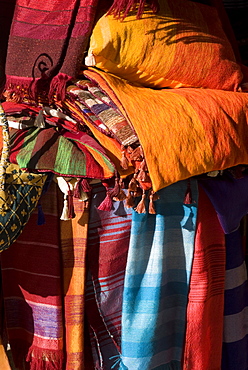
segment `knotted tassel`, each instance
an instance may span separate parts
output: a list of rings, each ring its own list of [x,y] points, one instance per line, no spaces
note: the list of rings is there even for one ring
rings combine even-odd
[[[60,189],[64,194],[64,203],[62,213],[60,219],[65,221],[75,217],[74,209],[73,204],[73,185],[68,182],[62,177],[57,177],[57,179],[58,185]]]
[[[38,205],[38,214],[37,225],[44,225],[45,223],[45,218],[42,208],[42,206],[39,200]]]
[[[149,214],[156,214],[156,212],[154,202],[154,192],[152,191],[150,191],[149,198]]]
[[[193,200],[192,202],[192,194],[190,180],[188,180],[187,187],[185,194],[183,203],[186,204],[192,204]]]
[[[64,203],[62,213],[60,219],[60,220],[64,220],[65,221],[70,220],[69,215],[68,200],[68,198],[66,194],[64,194]]]
[[[128,192],[127,196],[126,201],[125,203],[127,208],[133,208],[135,204],[134,197],[131,191],[129,189]]]
[[[68,183],[69,188],[68,193],[68,215],[69,219],[75,218],[76,214],[75,216],[73,201],[73,190],[70,189],[70,184]]]
[[[91,191],[91,188],[86,179],[81,179],[77,181],[74,186],[73,196],[78,199],[82,201],[85,201],[89,199],[89,196],[86,194]],[[83,185],[84,182],[88,185],[86,186]],[[84,190],[86,189],[87,191]]]
[[[111,211],[113,203],[108,188],[106,191],[106,196],[105,198],[98,207],[98,209],[104,211],[109,211],[107,212]]]
[[[137,191],[137,190],[139,186],[137,179],[138,173],[136,172],[133,176],[128,185],[128,189],[131,191]]]
[[[141,199],[137,206],[135,207],[135,211],[140,214],[142,213],[146,213],[146,209],[145,202],[146,194],[144,190],[143,191],[142,197]]]
[[[127,170],[129,165],[129,161],[127,157],[126,156],[126,151],[124,146],[122,145],[121,149],[122,155],[120,162],[120,165],[122,169]]]

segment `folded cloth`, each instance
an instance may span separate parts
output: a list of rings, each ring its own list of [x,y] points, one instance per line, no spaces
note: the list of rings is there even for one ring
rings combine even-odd
[[[197,222],[194,254],[187,306],[187,320],[183,361],[183,370],[212,370],[221,369],[223,330],[224,293],[225,267],[225,245],[224,234],[219,222],[215,211],[208,197],[202,188],[198,187],[199,192]]]
[[[85,76],[95,81],[113,100],[124,115],[131,123],[138,137],[143,150],[154,191],[181,180],[210,171],[223,169],[237,165],[248,163],[247,134],[247,112],[248,94],[239,92],[193,88],[155,90],[148,88],[139,87],[113,75],[97,70],[84,71]]]
[[[116,364],[121,363],[124,369],[140,370],[157,369],[181,369],[181,362],[186,326],[186,312],[192,262],[194,251],[194,243],[197,209],[197,203],[198,193],[196,180],[192,180],[191,185],[193,198],[195,203],[184,205],[183,200],[187,181],[182,181],[162,189],[158,192],[159,198],[156,202],[156,214],[139,214],[133,211],[130,241],[124,284],[122,318],[121,358],[116,357]]]
[[[63,0],[59,1],[53,0],[42,2],[35,0],[28,1],[24,0],[17,0],[13,17],[9,38],[6,63],[6,78],[5,95],[11,100],[19,100],[26,96],[32,99],[37,98],[37,94],[42,100],[46,100],[47,93],[51,98],[55,92],[62,99],[65,92],[65,85],[67,81],[76,75],[81,62],[82,55],[87,46],[88,40],[92,27],[94,21],[98,0]],[[10,10],[8,16],[12,16]]]
[[[47,172],[52,172],[64,176],[81,177],[99,179],[104,179],[113,177],[115,172],[115,168],[111,161],[105,153],[101,146],[97,143],[95,139],[91,137],[82,131],[75,133],[70,132],[66,130],[58,130],[53,127],[41,129],[37,128],[31,128],[27,130],[11,130],[10,157],[10,161],[17,164],[22,168],[30,171]]]
[[[7,334],[16,367],[21,369],[40,370],[62,370],[64,362],[64,333],[62,299],[61,252],[60,253],[59,218],[60,212],[59,207],[62,201],[62,195],[56,184],[52,182],[46,194],[41,201],[46,220],[46,224],[37,227],[37,211],[32,214],[23,232],[15,243],[7,250],[1,254],[2,287],[5,307]]]

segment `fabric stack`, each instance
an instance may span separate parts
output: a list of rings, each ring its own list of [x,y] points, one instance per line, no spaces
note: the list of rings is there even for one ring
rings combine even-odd
[[[0,181],[1,335],[3,345],[11,351],[15,367],[19,370],[187,370],[248,370],[248,318],[245,217],[248,212],[247,183],[248,179],[247,110],[248,103],[246,69],[238,60],[237,47],[229,37],[232,33],[222,4],[217,1],[168,0],[164,1],[129,1],[73,0],[44,2],[19,0],[7,4],[2,0],[5,27],[0,56],[3,85],[1,102],[2,148]]]

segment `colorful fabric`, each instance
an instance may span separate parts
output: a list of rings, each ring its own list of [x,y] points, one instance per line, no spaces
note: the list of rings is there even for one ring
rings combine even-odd
[[[51,98],[55,91],[62,99],[65,93],[65,85],[68,80],[75,76],[80,65],[82,56],[87,46],[89,37],[95,17],[96,7],[99,0],[64,0],[60,1],[52,0],[42,2],[35,0],[28,1],[24,0],[16,0],[15,9],[12,22],[9,39],[6,63],[6,78],[7,78],[5,95],[12,99],[18,100],[27,95],[31,98],[37,97],[37,95],[44,100],[49,92]],[[11,17],[11,11],[7,15]]]
[[[185,205],[183,202],[187,181],[182,181],[158,191],[159,198],[156,202],[156,214],[139,214],[133,211],[131,234],[124,285],[122,314],[121,361],[122,365],[121,369],[143,370],[154,369],[181,369],[181,361],[184,344],[184,339],[186,327],[186,311],[192,263],[194,252],[194,242],[198,194],[196,181],[192,179],[191,186],[194,203]]]
[[[199,195],[194,257],[188,297],[185,344],[184,353],[183,370],[216,370],[221,368],[223,332],[224,289],[225,271],[225,244],[224,235],[213,206],[203,189],[199,185]]]
[[[85,309],[84,305],[85,291],[85,266],[86,260],[85,256],[86,252],[87,237],[89,212],[87,203],[74,198],[73,203],[76,217],[69,221],[60,221],[60,234],[63,270],[64,310],[65,336],[64,334],[66,355],[65,370],[89,370],[85,365],[84,348],[84,323],[85,317],[84,313]]]
[[[89,218],[89,228],[87,244],[87,278],[85,308],[86,312],[86,320],[91,339],[91,345],[94,363],[94,369],[111,369],[115,364],[120,355],[121,335],[122,297],[127,255],[129,244],[131,224],[131,212],[130,208],[125,208],[122,202],[113,202],[113,207],[110,212],[102,211],[97,208],[105,197],[106,193],[106,189],[100,184],[95,184],[92,189],[92,194]],[[90,369],[86,363],[85,368]]]
[[[1,261],[2,283],[5,308],[7,333],[16,368],[34,370],[40,369],[47,370],[62,370],[64,361],[64,336],[62,294],[61,260],[60,249],[59,223],[61,196],[56,184],[52,183],[46,194],[41,201],[46,220],[45,224],[37,227],[37,211],[32,214],[23,232],[15,243],[7,250],[1,254]]]
[[[75,133],[64,130],[60,131],[53,127],[44,129],[32,128],[25,130],[11,130],[11,146],[10,161],[17,164],[22,168],[30,171],[35,170],[40,172],[49,171],[64,176],[83,177],[101,179],[109,178],[113,177],[116,169],[100,145],[91,137],[82,131]]]
[[[77,100],[80,109],[95,126],[114,137],[118,140],[118,142],[125,146],[131,145],[138,142],[138,138],[134,131],[128,122],[108,96],[101,91],[95,83],[86,80],[81,81],[77,81],[75,86],[70,86],[66,89],[70,96]],[[88,90],[79,87],[84,86],[88,88]]]
[[[240,229],[239,229],[234,232],[225,236],[226,244],[226,263],[225,282],[224,319],[223,342],[222,363],[221,370],[246,370],[248,367],[248,355],[247,351],[248,343],[248,291],[247,268],[245,262],[242,239]]]
[[[104,14],[97,22],[91,34],[88,58],[96,60],[87,64],[96,67],[132,82],[144,86],[160,88],[165,87],[177,88],[182,87],[199,87],[237,91],[243,78],[240,67],[236,62],[235,56],[231,46],[224,32],[216,8],[183,0],[167,0],[159,2],[159,11],[155,14],[149,9],[144,11],[143,17],[138,20],[135,13],[131,13],[121,20],[117,19],[113,16]]]
[[[215,178],[204,177],[199,180],[199,182],[207,194],[212,203],[217,214],[221,225],[225,234],[231,233],[239,228],[242,219],[248,212],[248,195],[247,193],[248,177],[247,173],[243,172],[241,178],[234,178],[233,174],[229,171],[225,171],[222,175]]]
[[[139,87],[129,83],[125,80],[109,74],[92,70],[83,72],[85,76],[92,79],[100,85],[117,105],[121,112],[128,118],[138,137],[143,150],[154,191],[158,190],[175,182],[214,170],[224,169],[240,164],[248,164],[248,153],[246,140],[247,124],[246,108],[248,101],[248,94],[239,92],[230,92],[219,90],[190,88],[178,89],[167,89],[157,90]]]

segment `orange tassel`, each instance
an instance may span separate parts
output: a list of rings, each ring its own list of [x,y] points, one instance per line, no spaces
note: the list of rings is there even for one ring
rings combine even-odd
[[[142,213],[146,213],[145,201],[146,195],[144,190],[143,193],[143,194],[141,199],[137,206],[136,205],[135,211],[140,214]]]
[[[131,191],[129,190],[128,189],[128,194],[126,200],[126,207],[129,208],[133,208],[135,204],[134,199],[134,198]]]
[[[129,183],[128,188],[131,191],[137,191],[138,187],[138,183],[136,179],[137,177],[137,173],[135,173]]]
[[[156,194],[152,191],[151,190],[149,197],[149,214],[156,214],[156,213],[154,202],[155,200],[154,197],[155,199],[154,194]]]
[[[129,166],[129,161],[127,157],[126,156],[126,151],[124,146],[121,147],[122,153],[122,157],[120,161],[120,165],[122,169],[127,170]]]

